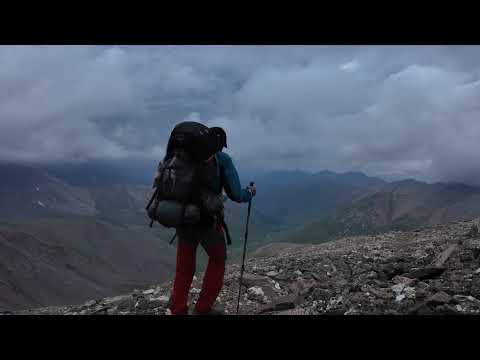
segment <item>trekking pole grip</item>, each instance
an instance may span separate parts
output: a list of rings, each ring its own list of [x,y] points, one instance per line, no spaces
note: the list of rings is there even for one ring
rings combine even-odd
[[[252,180],[249,184],[250,187],[253,187],[255,184]],[[253,192],[250,191],[250,192],[253,198]],[[249,206],[251,206],[251,201],[250,199]]]

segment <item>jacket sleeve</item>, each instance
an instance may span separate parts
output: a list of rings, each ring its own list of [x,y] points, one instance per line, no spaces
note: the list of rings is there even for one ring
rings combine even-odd
[[[238,174],[236,169],[230,156],[225,153],[219,153],[219,161],[221,165],[221,174],[223,185],[227,195],[231,200],[239,203],[248,202],[251,200],[251,193],[245,189],[242,189]]]

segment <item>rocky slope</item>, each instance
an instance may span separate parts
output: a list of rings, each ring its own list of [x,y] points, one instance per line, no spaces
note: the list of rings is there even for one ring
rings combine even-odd
[[[477,221],[459,222],[433,226],[409,232],[391,232],[373,236],[343,238],[337,241],[318,245],[283,247],[274,254],[267,252],[267,256],[250,258],[246,265],[240,314],[307,315],[333,314],[338,315],[371,314],[480,314],[480,238],[478,234]],[[92,300],[78,306],[46,308],[19,312],[26,314],[168,314],[168,304],[171,281],[162,285],[149,287],[123,296]],[[239,265],[230,265],[226,271],[225,285],[217,301],[217,306],[224,308],[226,314],[234,314],[238,287]],[[195,279],[191,292],[191,302],[194,303],[200,290],[201,279]]]
[[[167,244],[167,239],[162,239],[152,231],[143,231],[120,227],[104,222],[87,218],[78,218],[74,220],[53,219],[24,223],[0,223],[0,309],[16,310],[50,305],[73,304],[96,297],[112,296],[130,291],[140,286],[145,286],[155,281],[164,281],[172,276],[175,263],[175,249]]]

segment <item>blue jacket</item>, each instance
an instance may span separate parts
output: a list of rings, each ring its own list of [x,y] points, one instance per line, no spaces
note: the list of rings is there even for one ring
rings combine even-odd
[[[224,189],[228,197],[233,201],[240,203],[249,202],[252,196],[250,192],[242,188],[237,171],[230,156],[225,153],[220,151],[214,156],[218,166],[217,171],[218,176],[215,178],[215,182],[211,184],[213,189],[219,193]]]

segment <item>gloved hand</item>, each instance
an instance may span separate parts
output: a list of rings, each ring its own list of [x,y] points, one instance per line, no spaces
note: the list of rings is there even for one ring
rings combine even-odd
[[[256,187],[254,183],[252,183],[248,186],[247,187],[247,191],[249,191],[251,193],[252,197],[256,195]]]

